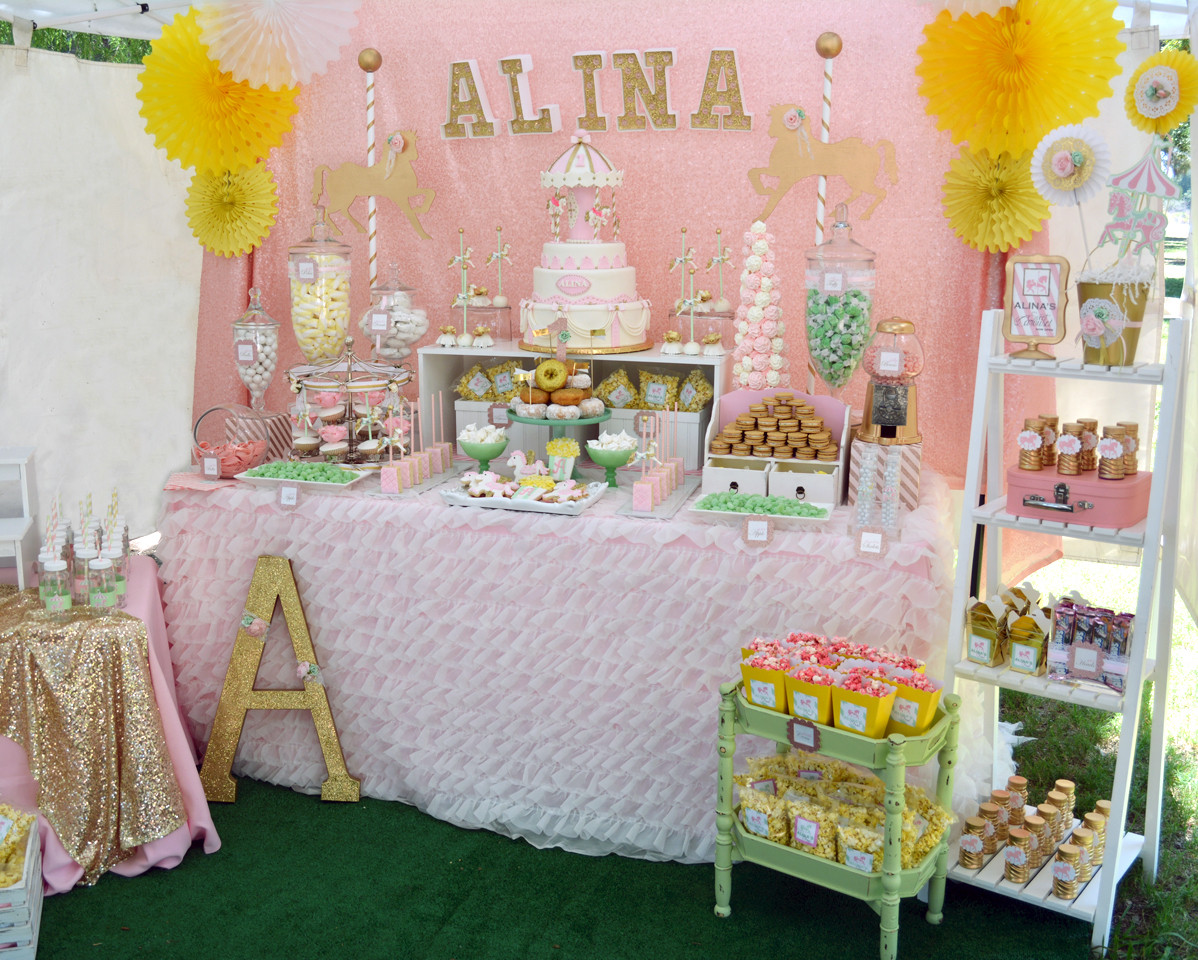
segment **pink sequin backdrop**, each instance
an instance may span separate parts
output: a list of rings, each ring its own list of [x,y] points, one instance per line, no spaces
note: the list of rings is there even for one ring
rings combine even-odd
[[[462,0],[449,4],[419,0],[402,4],[366,2],[354,38],[327,72],[302,89],[293,129],[268,159],[281,196],[278,221],[250,263],[205,255],[194,403],[196,412],[245,395],[231,362],[229,324],[244,307],[248,275],[263,288],[267,311],[284,324],[280,372],[266,399],[273,410],[288,402],[282,370],[302,359],[289,327],[286,250],[310,231],[313,172],[318,165],[365,160],[365,77],[355,62],[359,49],[375,46],[385,59],[376,77],[377,142],[396,129],[418,131],[418,182],[438,195],[422,221],[433,240],[419,240],[399,210],[384,200],[378,204],[379,264],[395,261],[430,315],[430,343],[448,316],[458,276],[445,265],[456,251],[459,226],[476,252],[471,280],[495,291],[494,269],[481,266],[500,223],[512,257],[504,272],[504,291],[515,305],[526,294],[549,228],[538,174],[564,149],[583,109],[581,74],[571,66],[574,52],[604,51],[604,68],[596,75],[609,128],[592,139],[626,174],[617,209],[640,293],[653,303],[652,333],[659,340],[679,282],[667,269],[684,225],[703,265],[714,251],[716,226],[735,249],[724,287],[734,301],[741,267],[740,236],[765,205],[746,179],[749,168],[766,165],[773,142],[768,134],[770,105],[798,101],[818,128],[823,65],[813,46],[819,33],[834,29],[845,43],[834,69],[832,138],[890,139],[895,145],[900,179],[870,220],[861,220],[864,202],[853,204],[854,237],[879,254],[875,319],[898,315],[915,321],[929,360],[919,383],[925,462],[959,485],[965,468],[980,311],[985,303],[986,258],[957,241],[940,210],[941,179],[956,149],[925,113],[914,71],[923,28],[935,9],[903,0],[860,2],[765,0],[742,2],[610,0],[600,3],[529,0],[507,4]],[[816,180],[812,177],[793,188],[772,214],[793,387],[805,385],[804,253],[814,242]],[[614,50],[674,49],[669,88],[677,130],[616,131],[622,101],[620,75],[610,64]],[[744,108],[754,116],[752,132],[690,130],[689,117],[698,107],[710,50],[735,48]],[[494,138],[444,141],[439,131],[446,118],[450,63],[473,58],[497,120]],[[558,103],[564,128],[558,134],[511,136],[505,125],[514,112],[498,59],[530,54],[532,108]],[[368,305],[367,237],[344,225],[353,250],[352,312],[355,320]],[[849,194],[842,179],[829,180],[828,210]],[[1053,402],[1047,394],[1021,398],[1012,415]],[[848,394],[860,402],[864,374],[858,373]],[[715,287],[715,275],[698,273],[704,287]],[[365,222],[365,200],[352,209]],[[1043,234],[1028,250],[1043,250]]]

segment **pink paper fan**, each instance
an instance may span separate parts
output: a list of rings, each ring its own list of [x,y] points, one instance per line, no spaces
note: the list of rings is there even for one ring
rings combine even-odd
[[[349,40],[356,23],[360,0],[212,0],[197,9],[202,41],[209,47],[209,55],[237,80],[278,89],[308,82],[339,57],[340,50]]]

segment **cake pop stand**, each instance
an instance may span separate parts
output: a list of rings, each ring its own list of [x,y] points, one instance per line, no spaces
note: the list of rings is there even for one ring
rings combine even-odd
[[[611,408],[606,408],[600,416],[570,420],[556,420],[522,417],[509,410],[507,414],[509,420],[527,425],[540,426],[549,426],[551,430],[551,439],[558,439],[564,437],[566,428],[569,427],[599,424],[610,420],[612,416]],[[584,479],[576,465],[571,478],[578,480]]]

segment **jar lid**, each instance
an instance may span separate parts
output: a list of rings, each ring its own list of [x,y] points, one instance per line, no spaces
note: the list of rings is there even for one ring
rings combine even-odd
[[[121,558],[123,551],[115,547],[105,549],[100,552],[101,558],[111,561]]]
[[[76,549],[76,554],[79,559],[89,560],[98,557],[98,552],[95,548],[84,546]]]
[[[89,560],[88,568],[92,570],[99,570],[110,569],[112,566],[111,560],[103,558]]]
[[[62,572],[67,569],[67,565],[66,561],[59,559],[47,561],[44,565],[45,572]]]
[[[878,333],[899,334],[913,334],[915,330],[914,324],[901,318],[896,317],[889,320],[881,321],[877,324],[876,329]]]
[[[259,287],[254,287],[249,290],[249,302],[246,310],[233,324],[237,326],[244,325],[271,326],[276,327],[280,324],[267,314],[261,304],[261,291]]]

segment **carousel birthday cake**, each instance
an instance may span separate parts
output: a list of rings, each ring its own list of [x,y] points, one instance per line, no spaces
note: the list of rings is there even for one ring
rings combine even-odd
[[[614,188],[622,184],[623,176],[602,153],[590,144],[590,136],[577,131],[570,146],[541,176],[543,186],[555,189],[547,205],[554,239],[543,246],[540,266],[533,269],[533,294],[521,302],[520,326],[522,345],[531,350],[554,350],[562,332],[568,332],[569,351],[579,353],[629,352],[648,348],[646,337],[650,314],[649,303],[636,293],[636,269],[628,264],[624,243],[619,241],[619,221],[615,213]],[[608,199],[602,197],[603,188],[608,188]]]

